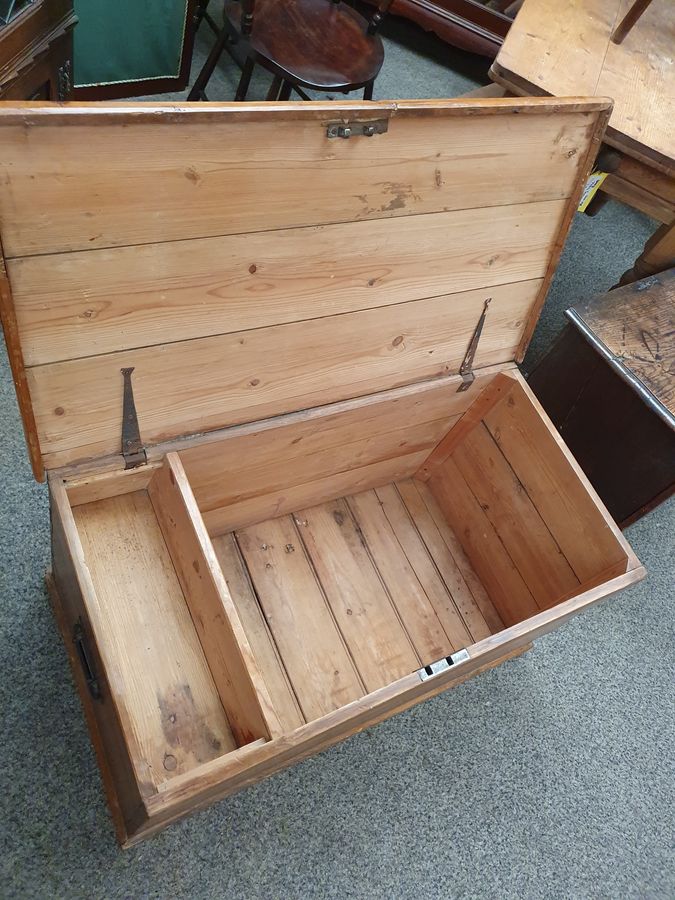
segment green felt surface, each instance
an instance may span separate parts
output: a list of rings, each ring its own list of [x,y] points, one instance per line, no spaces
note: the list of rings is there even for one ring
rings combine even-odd
[[[80,20],[74,31],[74,67],[77,87],[165,77],[176,77],[179,73],[188,0],[75,0],[75,10]]]

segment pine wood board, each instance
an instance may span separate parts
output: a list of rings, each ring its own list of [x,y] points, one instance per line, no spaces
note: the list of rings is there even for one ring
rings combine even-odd
[[[257,664],[261,672],[283,732],[289,732],[302,725],[305,721],[282,660],[259,603],[248,572],[235,538],[231,532],[213,539],[213,545],[231,596],[236,607]]]
[[[564,199],[543,202],[447,212],[383,220],[191,240],[9,260],[7,264],[26,366],[30,366],[330,316],[391,305],[543,277],[565,206]]]
[[[389,119],[388,133],[365,140],[327,140],[326,123],[346,115],[338,107],[309,110],[288,104],[273,111],[221,104],[200,119],[187,109],[106,109],[98,105],[64,109],[58,119],[45,108],[8,109],[0,120],[0,159],[4,161],[0,209],[6,253],[9,257],[119,246],[433,212],[570,197],[580,166],[578,149],[586,143],[601,104],[575,101],[544,102],[498,100],[469,103],[458,101],[426,101],[433,114],[424,116],[424,107],[404,101],[393,104],[373,104],[366,108],[368,117]],[[351,105],[352,114],[359,115],[359,104]]]
[[[78,507],[73,512],[98,601],[98,614],[103,638],[108,645],[108,654],[117,660],[117,681],[111,686],[122,701],[142,757],[140,761],[148,780],[157,785],[192,767],[236,748],[236,744],[191,620],[186,602],[147,493],[136,492]]]
[[[366,692],[336,625],[292,519],[287,517],[259,523],[235,534],[265,617],[283,660],[304,717],[307,721],[318,718],[360,697]]]
[[[364,405],[346,405],[334,412],[307,418],[296,415],[276,424],[270,422],[233,430],[221,440],[180,451],[180,456],[202,512],[244,501],[250,498],[380,461],[434,447],[472,401],[479,389],[494,377],[486,374],[478,378],[472,391],[458,393],[456,379],[437,380],[412,393],[391,397],[387,394]]]
[[[567,4],[562,16],[558,0],[525,0],[491,70],[491,77],[516,94],[545,94],[564,96],[580,93],[614,98],[614,105],[605,141],[666,174],[675,173],[675,161],[672,137],[672,123],[675,116],[675,76],[672,64],[672,48],[675,37],[675,21],[670,3],[655,0],[620,46],[611,42],[611,35],[628,10],[633,0],[575,0]]]
[[[240,746],[261,738],[268,739],[281,733],[281,728],[228,588],[184,470],[177,454],[169,453],[163,465],[153,476],[148,486],[148,493],[183,592],[184,598],[236,742]]]
[[[612,564],[625,562],[627,555],[623,540],[618,540],[617,528],[610,525],[611,519],[585,481],[562,449],[562,441],[529,395],[517,384],[510,394],[493,407],[485,416],[485,424],[524,487],[579,580],[584,583]]]
[[[499,535],[506,550],[521,574],[539,608],[547,608],[572,593],[579,586],[579,581],[538,511],[486,426],[481,422],[476,425],[454,452],[453,459],[483,510]]]
[[[48,468],[119,451],[121,432],[123,367],[134,367],[133,388],[142,438],[149,445],[183,434],[195,433],[366,394],[457,371],[482,310],[486,291],[479,290],[314,320],[40,366],[28,370],[28,380],[44,457]],[[512,360],[528,315],[542,282],[537,280],[491,288],[492,301],[475,360],[476,368]]]

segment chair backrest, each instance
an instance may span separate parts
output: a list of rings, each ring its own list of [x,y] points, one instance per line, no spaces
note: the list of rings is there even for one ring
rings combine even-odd
[[[377,32],[387,12],[392,4],[393,0],[380,0],[375,11],[368,22],[367,33],[373,35]],[[242,6],[242,12],[240,29],[243,35],[250,35],[253,29],[255,0],[241,0]],[[340,0],[333,0],[334,2],[339,4]]]

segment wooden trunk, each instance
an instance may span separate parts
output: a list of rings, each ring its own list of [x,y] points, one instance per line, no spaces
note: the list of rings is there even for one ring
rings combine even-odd
[[[585,607],[641,578],[644,571],[516,368],[532,332],[608,115],[606,101],[491,100],[385,104],[295,104],[175,107],[8,107],[0,110],[0,212],[7,278],[0,280],[3,320],[35,474],[49,470],[53,542],[52,594],[87,714],[120,840],[129,846],[168,823],[508,658]],[[338,124],[349,126],[350,138],[331,138]]]

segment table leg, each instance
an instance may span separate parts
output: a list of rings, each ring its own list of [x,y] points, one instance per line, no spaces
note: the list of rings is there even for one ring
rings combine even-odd
[[[669,224],[662,225],[647,242],[642,253],[636,261],[632,269],[626,272],[620,280],[619,285],[625,285],[665,270],[675,267],[675,220]]]

